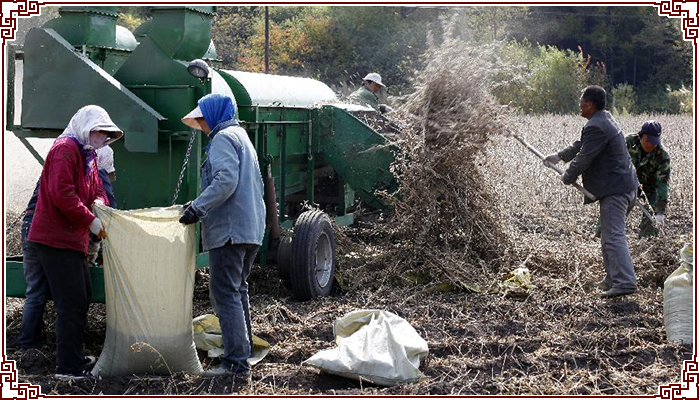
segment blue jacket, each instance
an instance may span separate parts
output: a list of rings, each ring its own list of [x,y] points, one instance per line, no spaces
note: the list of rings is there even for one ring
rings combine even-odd
[[[108,172],[102,169],[97,171],[102,183],[103,188],[109,202],[108,206],[115,209],[118,207],[116,198],[115,198]]]
[[[563,181],[568,184],[573,183],[580,174],[583,178],[583,186],[599,199],[611,195],[628,193],[636,189],[639,185],[635,169],[628,153],[624,135],[609,112],[605,111],[596,111],[583,128],[580,140],[558,153],[559,157],[566,162],[572,161],[563,176]],[[585,198],[584,203],[591,203],[589,199]]]
[[[202,222],[202,243],[205,251],[221,247],[230,241],[234,244],[252,244],[261,245],[265,231],[265,211],[263,184],[256,152],[245,130],[236,124],[232,119],[218,125],[209,135],[211,142],[206,152],[207,157],[201,169],[201,194],[191,203]]]

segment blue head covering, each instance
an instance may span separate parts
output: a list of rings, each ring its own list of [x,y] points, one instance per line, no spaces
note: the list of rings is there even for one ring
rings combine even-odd
[[[214,130],[222,122],[230,120],[234,118],[235,111],[235,107],[232,100],[229,96],[218,94],[210,94],[203,97],[198,101],[198,105],[206,122],[210,129]]]
[[[645,121],[639,133],[640,139],[643,135],[647,135],[647,140],[652,144],[658,146],[661,142],[661,138],[662,128],[660,123],[655,120]]]

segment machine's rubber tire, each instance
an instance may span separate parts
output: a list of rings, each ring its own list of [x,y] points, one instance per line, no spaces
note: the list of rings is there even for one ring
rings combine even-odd
[[[288,236],[282,236],[280,240],[277,252],[277,268],[279,277],[284,281],[288,281],[290,278],[290,273],[292,261],[292,237]]]
[[[329,216],[321,211],[308,211],[301,214],[294,227],[294,237],[292,241],[292,251],[290,277],[291,286],[294,297],[300,300],[307,300],[318,297],[329,295],[333,285],[335,273],[335,242],[334,233]]]

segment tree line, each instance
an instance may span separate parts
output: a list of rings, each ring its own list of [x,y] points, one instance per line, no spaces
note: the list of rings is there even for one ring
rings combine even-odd
[[[587,83],[604,85],[610,94],[618,93],[616,104],[629,112],[682,112],[692,97],[693,51],[691,42],[684,41],[680,20],[659,16],[656,7],[619,7],[607,6],[585,7],[493,7],[273,6],[269,8],[270,20],[270,73],[315,78],[333,86],[358,84],[366,72],[375,71],[381,74],[391,94],[400,95],[411,91],[413,79],[425,64],[424,54],[431,44],[439,43],[446,34],[464,41],[465,46],[498,45],[498,60],[493,63],[494,92],[500,101],[528,113],[547,112],[571,112],[573,106],[554,105],[569,101],[560,93]],[[224,68],[258,72],[264,71],[264,6],[220,6],[213,22],[212,36]],[[148,7],[120,7],[120,23],[132,29],[148,17]],[[517,104],[518,96],[536,96],[541,104],[529,106]]]

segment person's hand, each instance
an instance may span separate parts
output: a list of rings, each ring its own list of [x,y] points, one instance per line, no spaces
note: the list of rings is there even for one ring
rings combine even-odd
[[[665,218],[663,214],[658,213],[656,214],[655,215],[656,226],[657,228],[661,228],[664,226]]]
[[[103,201],[101,199],[97,199],[92,203],[90,208],[93,213],[95,212],[95,207],[96,205],[103,206],[105,205]]]
[[[96,236],[100,240],[106,237],[106,234],[103,228],[103,226],[100,219],[96,217],[95,217],[93,221],[90,223],[89,228],[90,232]]]
[[[185,225],[196,223],[199,219],[192,205],[191,204],[186,207],[186,208],[179,220],[179,222]]]
[[[546,165],[550,164],[554,165],[560,162],[561,160],[557,153],[554,153],[549,155],[544,158],[543,163]]]

